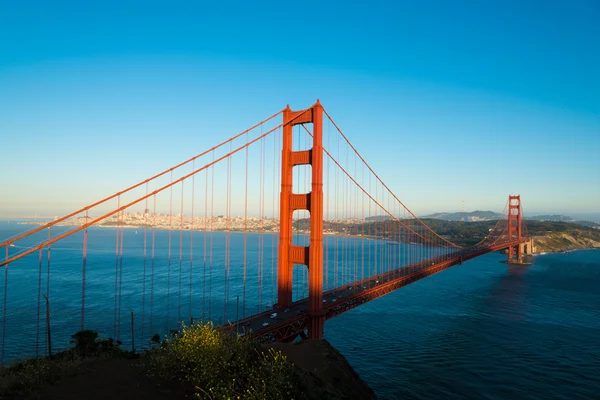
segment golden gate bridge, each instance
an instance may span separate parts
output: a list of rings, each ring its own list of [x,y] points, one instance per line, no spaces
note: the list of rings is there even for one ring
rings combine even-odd
[[[1,242],[4,258],[0,261],[2,312],[2,365],[9,354],[38,355],[50,354],[50,330],[94,328],[97,313],[112,314],[112,327],[104,327],[104,333],[117,339],[126,338],[127,314],[137,315],[137,330],[130,335],[144,346],[149,336],[159,330],[164,333],[183,322],[212,321],[222,329],[240,335],[249,335],[261,342],[290,341],[299,337],[322,338],[325,321],[409,284],[479,256],[506,249],[508,260],[518,262],[533,249],[523,217],[520,196],[509,196],[503,215],[486,237],[474,246],[464,248],[435,232],[406,207],[363,158],[319,101],[307,109],[292,112],[289,106],[235,136],[175,166],[101,200]],[[65,312],[51,321],[48,310],[53,299],[61,299]],[[28,320],[28,334],[19,331],[23,320]],[[69,290],[60,290],[63,280],[68,279]],[[60,271],[66,259],[72,269]],[[101,291],[93,287],[110,280]],[[112,244],[108,247],[107,235],[112,235]],[[53,254],[63,254],[54,262]]]

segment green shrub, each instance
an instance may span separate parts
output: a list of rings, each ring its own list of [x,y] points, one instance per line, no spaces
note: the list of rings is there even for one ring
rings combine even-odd
[[[109,338],[104,340],[98,340],[98,332],[91,330],[83,330],[76,333],[71,336],[71,341],[74,345],[73,351],[78,355],[82,357],[99,356],[124,356],[129,355],[129,353],[120,349],[121,342],[117,340],[116,344],[113,339]]]
[[[75,372],[81,363],[81,358],[74,353],[61,354],[63,355],[44,358],[26,360],[9,367],[0,368],[0,398],[8,397],[19,398],[32,393],[38,388],[56,381],[60,378]]]
[[[112,338],[99,341],[97,332],[92,330],[82,330],[70,336],[74,347],[65,351],[60,352],[48,357],[21,361],[11,366],[0,368],[0,399],[7,397],[19,398],[34,392],[40,387],[50,384],[70,374],[76,374],[84,358],[91,357],[125,357],[131,354],[120,349],[120,341],[114,342]]]
[[[148,351],[144,358],[146,367],[152,376],[166,381],[177,381],[184,384],[200,398],[216,399],[295,399],[299,391],[299,381],[292,366],[287,363],[285,356],[271,349],[263,353],[257,344],[245,338],[238,338],[215,330],[211,324],[196,324],[189,327],[184,327],[178,334],[167,340],[160,346]]]

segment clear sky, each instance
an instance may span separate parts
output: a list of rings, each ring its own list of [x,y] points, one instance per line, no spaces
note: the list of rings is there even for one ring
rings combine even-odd
[[[295,109],[305,108],[319,98],[363,155],[403,202],[417,213],[461,210],[487,209],[501,211],[508,193],[521,194],[527,213],[600,214],[600,4],[597,0],[549,1],[424,1],[186,2],[138,2],[26,1],[2,1],[0,16],[0,215],[63,213],[126,187],[214,145],[289,104]]]

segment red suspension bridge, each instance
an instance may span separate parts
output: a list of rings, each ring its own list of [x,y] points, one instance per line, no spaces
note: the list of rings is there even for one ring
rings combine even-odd
[[[147,347],[149,337],[156,333],[166,334],[183,322],[210,321],[233,333],[249,335],[260,341],[287,341],[300,337],[322,338],[325,321],[413,282],[489,252],[507,250],[509,260],[521,261],[522,255],[532,250],[523,218],[519,196],[509,196],[505,212],[488,235],[473,247],[463,248],[435,232],[408,209],[373,170],[318,101],[307,110],[293,111],[288,107],[235,136],[167,170],[79,210],[0,242],[3,251],[1,287],[2,311],[1,329],[2,363],[20,357],[48,354],[67,345],[64,338],[78,330],[95,329],[105,336]]]

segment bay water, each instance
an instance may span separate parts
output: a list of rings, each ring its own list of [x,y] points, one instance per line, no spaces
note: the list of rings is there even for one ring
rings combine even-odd
[[[497,253],[485,255],[415,283],[326,322],[325,338],[335,346],[381,399],[429,399],[452,398],[492,399],[600,399],[600,250],[536,255],[531,265],[517,266],[503,263],[505,256]],[[49,308],[53,351],[69,347],[70,336],[81,328],[82,298],[85,298],[84,328],[97,330],[102,337],[120,339],[125,347],[131,346],[131,320],[137,349],[150,347],[149,338],[156,332],[162,337],[180,321],[209,320],[217,324],[268,309],[276,300],[276,258],[277,236],[218,232],[208,235],[201,232],[155,231],[154,264],[151,255],[152,232],[141,229],[123,229],[123,258],[116,244],[115,228],[89,228],[84,287],[82,283],[82,233],[53,245],[48,275],[48,251],[36,252],[0,271],[0,298],[6,293],[6,314],[2,313],[3,352],[7,363],[23,357],[47,354],[46,304]],[[410,254],[413,262],[428,255],[382,241],[329,237],[326,242],[327,288],[348,284],[366,267],[355,262],[359,251],[368,252],[365,275],[377,274],[393,261],[394,254]],[[294,269],[294,298],[306,297],[307,278],[305,269]],[[0,241],[29,229],[32,225],[0,222]],[[46,238],[41,233],[8,249],[12,255]],[[307,245],[307,238],[299,234],[294,242]],[[70,228],[54,227],[54,236]],[[243,282],[243,265],[246,265],[246,286]]]

